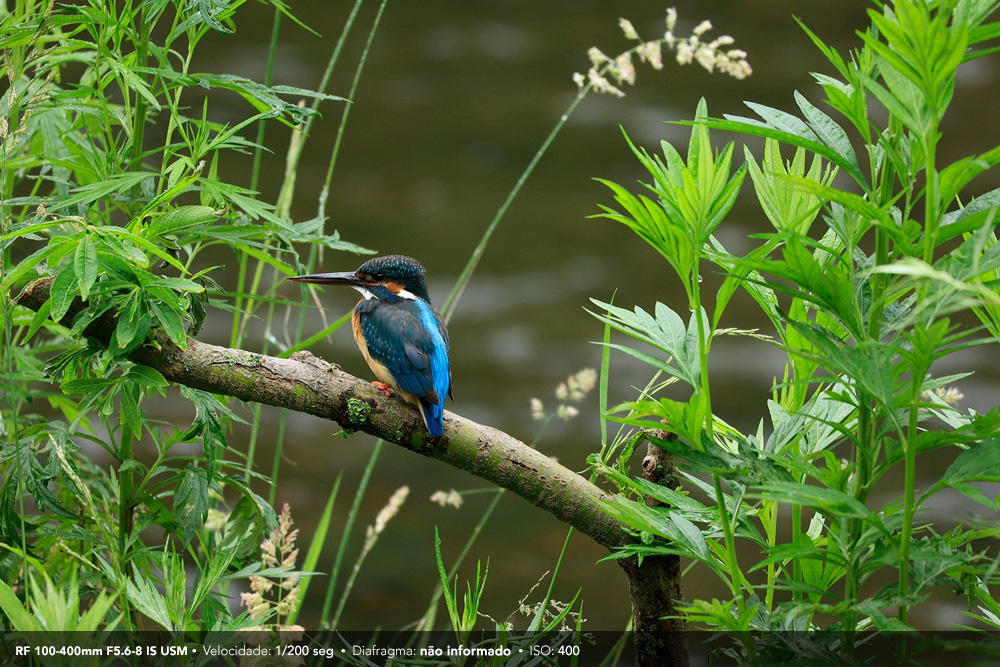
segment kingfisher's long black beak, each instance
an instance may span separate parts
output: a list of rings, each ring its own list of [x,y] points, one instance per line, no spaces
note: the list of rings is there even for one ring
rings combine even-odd
[[[297,276],[286,278],[291,281],[325,285],[345,285],[355,287],[362,287],[367,284],[356,276],[355,272],[340,272],[336,273],[323,273]]]

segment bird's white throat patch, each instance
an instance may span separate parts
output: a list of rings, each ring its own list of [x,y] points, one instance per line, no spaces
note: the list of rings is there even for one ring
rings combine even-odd
[[[363,287],[357,286],[352,285],[352,287],[361,293],[365,300],[376,299],[377,301],[377,298],[372,292],[367,289]]]
[[[369,290],[360,286],[352,285],[352,287],[361,293],[366,300],[373,299],[378,300],[378,297]],[[394,294],[399,298],[411,300],[417,300],[416,295],[404,289],[401,289]]]

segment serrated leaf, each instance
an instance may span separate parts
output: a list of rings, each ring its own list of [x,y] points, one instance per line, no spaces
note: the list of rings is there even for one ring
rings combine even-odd
[[[129,369],[127,376],[131,380],[145,387],[156,388],[162,388],[168,386],[168,382],[159,371],[151,367],[139,365],[136,365]]]
[[[208,481],[203,472],[198,466],[192,463],[185,468],[182,479],[174,498],[174,516],[181,527],[182,541],[185,546],[189,544],[194,536],[202,526],[207,515],[209,502],[208,489]]]
[[[117,346],[123,349],[128,347],[134,340],[138,332],[139,324],[141,317],[139,310],[140,299],[137,295],[133,294],[127,300],[124,306],[120,309],[114,337]]]
[[[149,305],[163,329],[174,343],[183,349],[185,345],[186,338],[182,320],[180,314],[165,304],[161,304],[154,300],[150,300]]]
[[[83,300],[87,300],[92,286],[96,282],[98,270],[98,264],[97,249],[93,237],[87,235],[78,243],[74,257],[74,270],[79,286],[80,295]]]
[[[810,127],[821,142],[832,150],[853,168],[854,172],[860,172],[860,167],[857,156],[845,130],[831,118],[813,105],[803,96],[796,91],[795,100],[806,119]]]
[[[154,583],[141,574],[136,573],[126,582],[126,593],[129,600],[136,608],[166,630],[171,632],[174,628],[166,604],[166,599],[157,590]]]
[[[831,488],[808,485],[795,482],[769,482],[759,486],[757,490],[750,495],[771,501],[803,506],[811,508],[835,518],[852,517],[867,520],[877,525],[881,525],[877,515],[856,499],[845,493]]]
[[[37,631],[41,629],[37,620],[30,614],[26,610],[8,584],[0,579],[0,607],[12,624],[12,629],[21,632],[28,632]]]
[[[949,486],[957,490],[976,502],[995,509],[997,505],[996,500],[990,500],[985,494],[983,489],[971,484],[989,482],[996,483],[1000,482],[1000,437],[993,437],[974,445],[959,455],[946,471],[933,490]]]
[[[73,265],[67,265],[57,275],[50,288],[50,294],[51,308],[50,315],[53,320],[57,322],[61,320],[68,310],[77,294],[77,277]]]
[[[175,233],[181,230],[202,225],[216,220],[219,216],[216,210],[208,206],[194,205],[190,206],[183,206],[166,212],[156,218],[149,227],[148,235],[157,236]]]

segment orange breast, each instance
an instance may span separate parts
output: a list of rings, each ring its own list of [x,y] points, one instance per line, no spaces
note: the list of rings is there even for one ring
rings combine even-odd
[[[352,314],[352,332],[356,342],[366,362],[378,380],[388,385],[402,395],[410,402],[416,404],[420,404],[416,397],[406,392],[400,391],[396,382],[386,366],[372,358],[362,332],[361,325],[360,315],[356,312]]]

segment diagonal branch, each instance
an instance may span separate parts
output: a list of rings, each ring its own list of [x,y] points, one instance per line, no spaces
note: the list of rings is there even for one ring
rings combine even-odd
[[[155,338],[158,346],[146,345],[135,350],[129,358],[136,363],[156,369],[172,382],[214,393],[306,413],[335,421],[346,429],[366,432],[409,450],[439,460],[509,490],[553,515],[611,550],[630,539],[620,524],[601,509],[600,501],[610,496],[580,475],[505,433],[446,411],[444,436],[431,442],[418,413],[396,394],[386,397],[372,385],[305,351],[284,359],[212,345],[188,338],[185,350],[178,347],[162,333]],[[22,305],[37,311],[48,299],[52,278],[32,282],[16,300]],[[116,326],[114,314],[108,313],[91,323],[85,334],[108,345]],[[83,307],[78,298],[66,314],[69,322]]]

